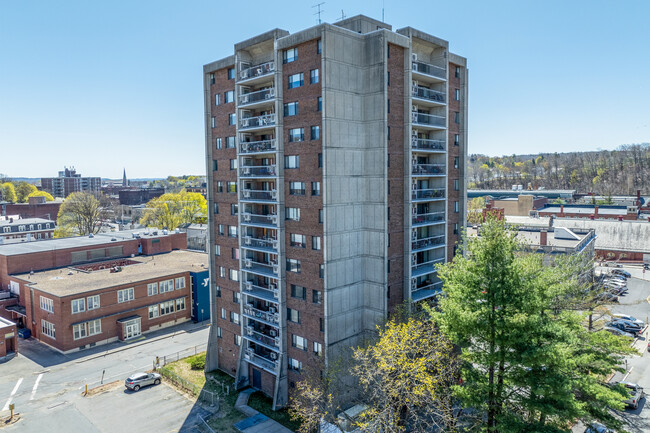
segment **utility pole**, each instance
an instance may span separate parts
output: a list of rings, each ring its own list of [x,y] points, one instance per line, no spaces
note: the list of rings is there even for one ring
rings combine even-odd
[[[321,6],[326,3],[324,2],[322,2],[312,6],[312,8],[317,8],[317,12],[313,14],[318,16],[318,23],[320,24],[322,23],[321,18],[321,14],[325,11],[321,9]]]

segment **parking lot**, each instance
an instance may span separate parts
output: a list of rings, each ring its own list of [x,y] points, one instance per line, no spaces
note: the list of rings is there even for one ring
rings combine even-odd
[[[636,266],[627,266],[622,269],[631,273],[632,277],[627,280],[628,292],[619,297],[619,302],[606,305],[609,314],[625,314],[630,315],[647,323],[650,318],[650,272],[643,273],[642,267]],[[616,373],[612,381],[624,381],[636,383],[645,388],[646,392],[650,392],[650,355],[647,349],[650,331],[647,326],[643,332],[634,341],[634,346],[638,351],[639,355],[628,358],[622,367],[626,368],[626,373]],[[619,414],[626,424],[626,429],[631,433],[645,433],[650,432],[650,408],[648,408],[647,399],[643,398],[636,410],[627,409]],[[598,320],[595,326],[602,326],[604,320],[608,319],[608,314],[596,314],[594,318]],[[585,431],[585,427],[580,424],[574,427],[574,433],[581,433]],[[613,269],[604,267],[596,269],[607,272]]]

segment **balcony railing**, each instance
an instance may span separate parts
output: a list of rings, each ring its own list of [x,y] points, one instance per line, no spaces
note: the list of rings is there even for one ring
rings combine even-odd
[[[253,224],[272,225],[277,225],[278,221],[277,215],[271,214],[265,215],[261,215],[249,213],[242,213],[242,223],[244,224],[249,223]]]
[[[256,319],[259,319],[269,323],[275,323],[275,324],[279,323],[279,314],[261,310],[255,308],[249,305],[245,305],[243,309],[244,313],[245,314]]]
[[[413,264],[411,269],[412,275],[421,275],[426,274],[435,270],[435,265],[439,263],[443,263],[445,259],[444,258],[440,258],[421,263]]]
[[[244,259],[244,271],[256,272],[275,277],[279,274],[279,268],[278,264],[273,262],[269,263],[256,262],[251,259]]]
[[[254,296],[260,298],[274,302],[278,302],[280,294],[276,284],[271,284],[267,286],[263,286],[257,285],[252,281],[243,281],[243,287],[246,293]]]
[[[257,238],[249,236],[245,236],[243,239],[243,243],[244,247],[258,248],[278,250],[278,240],[270,238]]]
[[[261,368],[273,373],[276,373],[278,362],[277,360],[272,360],[257,354],[251,349],[245,351],[244,356],[245,360],[246,360]]]
[[[276,337],[269,336],[260,332],[256,331],[252,326],[246,326],[245,331],[246,335],[251,339],[262,344],[275,348],[279,348],[280,344],[280,338],[276,336]]]
[[[444,151],[446,147],[445,144],[446,144],[444,140],[427,139],[419,138],[412,138],[412,149],[429,150],[435,150]]]
[[[445,188],[439,188],[437,189],[421,189],[412,191],[412,200],[421,200],[441,198],[445,197]]]
[[[446,120],[444,116],[433,115],[425,113],[412,112],[412,123],[420,125],[426,125],[440,127],[446,127]]]
[[[241,200],[256,200],[273,201],[277,200],[277,190],[268,190],[270,191],[262,190],[257,190],[243,189],[241,192]]]
[[[262,101],[272,100],[276,95],[275,88],[270,88],[252,92],[239,95],[239,104],[242,105],[250,104]]]
[[[439,281],[435,282],[427,282],[423,284],[420,286],[416,286],[412,287],[412,292],[414,292],[422,290],[438,290],[442,289],[442,285],[443,285],[442,281]]]
[[[276,165],[266,165],[264,166],[244,166],[240,167],[240,176],[244,177],[253,176],[277,176]]]
[[[260,77],[274,72],[275,70],[275,64],[274,60],[269,62],[246,68],[240,71],[240,80],[244,80],[252,78]]]
[[[443,104],[447,101],[444,93],[442,92],[415,85],[416,86],[412,86],[412,95],[413,97]]]
[[[434,213],[421,214],[417,214],[413,215],[412,220],[412,224],[424,224],[429,223],[440,222],[445,220],[445,212],[432,212]]]
[[[445,235],[439,235],[423,239],[419,239],[412,241],[412,250],[417,250],[440,245],[443,245],[445,240]]]
[[[240,143],[240,153],[245,154],[252,153],[271,152],[275,152],[277,148],[277,143],[275,139],[271,139],[269,140],[265,140],[250,142],[244,142]]]
[[[412,67],[413,71],[439,78],[446,79],[446,68],[422,62],[416,61],[412,61]]]
[[[427,175],[425,174],[438,175],[445,175],[445,164],[412,164],[412,175],[418,174],[422,174]]]
[[[274,112],[270,114],[264,115],[245,118],[240,119],[239,124],[240,129],[254,128],[259,127],[274,126],[276,122],[276,116]]]

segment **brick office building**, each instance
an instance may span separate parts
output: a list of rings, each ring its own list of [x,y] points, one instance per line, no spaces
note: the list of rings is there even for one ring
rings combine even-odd
[[[389,25],[360,15],[331,25],[325,23],[294,34],[277,29],[236,44],[233,55],[204,66],[209,221],[208,240],[212,281],[212,322],[207,361],[208,368],[219,368],[237,377],[238,386],[251,385],[274,397],[274,408],[287,405],[290,385],[300,379],[300,370],[323,355],[325,362],[363,339],[397,305],[406,300],[418,301],[433,298],[441,289],[434,265],[452,258],[461,228],[465,225],[465,164],[467,152],[467,60],[449,52],[448,42],[409,27],[394,32]]]
[[[200,270],[208,264],[206,254],[184,251],[174,251],[165,254],[78,265],[66,268],[14,275],[20,286],[20,298],[24,303],[26,322],[34,337],[62,352],[70,352],[118,340],[126,340],[137,337],[144,333],[191,320],[191,283],[190,272]]]
[[[99,193],[101,186],[101,177],[83,177],[75,172],[74,167],[70,168],[65,167],[63,172],[59,170],[58,177],[46,178],[41,178],[41,183],[42,189],[55,197],[65,198],[70,194],[74,192],[80,192]]]
[[[0,219],[0,244],[46,239],[51,239],[56,225],[54,221],[40,218],[18,218],[6,217],[6,219]]]
[[[0,203],[0,216],[18,216],[23,219],[30,218],[40,218],[57,221],[59,209],[61,205],[62,201],[47,202],[45,197],[28,197],[28,203]]]

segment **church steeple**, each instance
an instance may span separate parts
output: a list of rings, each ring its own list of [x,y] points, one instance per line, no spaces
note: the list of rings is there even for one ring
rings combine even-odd
[[[128,182],[127,180],[125,168],[124,167],[123,178],[123,182],[122,186],[124,187],[128,186]]]

